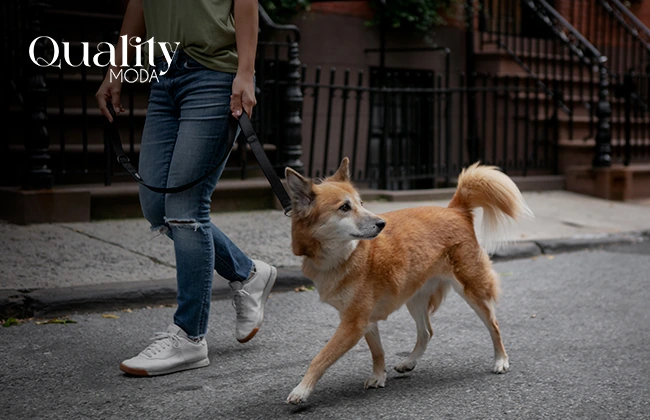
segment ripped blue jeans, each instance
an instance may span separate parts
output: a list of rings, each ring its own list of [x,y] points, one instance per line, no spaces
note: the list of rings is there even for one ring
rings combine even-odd
[[[228,145],[230,98],[234,74],[218,72],[204,67],[181,51],[175,55],[167,73],[152,82],[148,108],[140,150],[139,172],[147,183],[154,186],[171,187],[187,183],[199,177],[208,171],[230,152]],[[172,194],[160,194],[140,186],[140,201],[144,216],[151,224],[153,230],[160,230],[173,240],[176,260],[177,276],[177,309],[174,315],[174,323],[180,327],[192,338],[203,337],[207,331],[213,275],[215,268],[219,275],[230,281],[246,281],[254,264],[231,240],[209,220],[211,196],[225,165],[225,158],[221,167],[205,180],[188,190]],[[164,60],[157,60],[156,70],[158,74],[168,66]]]

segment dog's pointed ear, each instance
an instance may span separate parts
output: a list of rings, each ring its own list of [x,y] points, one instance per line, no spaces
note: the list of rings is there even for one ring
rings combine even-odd
[[[313,190],[313,183],[311,180],[304,177],[291,168],[287,167],[285,170],[285,176],[287,180],[287,184],[292,197],[292,210],[297,214],[305,212],[311,205],[315,197],[315,194]]]
[[[346,156],[342,161],[336,173],[329,178],[330,181],[341,182],[346,182],[350,181],[349,164],[349,160]]]

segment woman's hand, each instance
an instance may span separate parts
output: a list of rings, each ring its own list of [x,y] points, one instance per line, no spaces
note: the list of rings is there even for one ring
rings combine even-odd
[[[254,79],[252,74],[248,75],[237,73],[232,86],[232,92],[230,104],[230,108],[233,116],[239,118],[242,113],[242,108],[252,119],[252,112],[253,108],[256,104]]]
[[[110,69],[95,96],[102,114],[112,123],[113,119],[107,107],[107,102],[111,102],[116,114],[124,112],[124,109],[121,104],[120,97],[122,82],[121,80],[111,80],[111,69],[116,73],[118,73],[119,68],[127,65],[136,52],[136,48],[128,42],[126,46],[122,45],[125,34],[127,39],[134,37],[144,37],[146,33],[144,14],[144,0],[129,0],[120,32],[117,45],[114,49],[116,51],[121,51],[126,47],[127,53],[125,58],[123,54],[117,54],[115,66]]]
[[[122,81],[116,78],[111,81],[111,73],[109,71],[100,87],[95,95],[101,113],[111,122],[113,122],[112,116],[108,110],[107,103],[111,102],[115,111],[116,115],[125,111],[121,104],[120,98],[121,94]]]

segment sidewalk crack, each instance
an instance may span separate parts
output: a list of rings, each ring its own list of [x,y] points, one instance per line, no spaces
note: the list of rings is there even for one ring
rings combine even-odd
[[[87,237],[110,245],[115,246],[129,252],[147,258],[156,264],[162,265],[171,268],[176,269],[176,266],[168,263],[155,257],[145,254],[141,252],[130,249],[118,243],[107,240],[85,232],[66,225],[59,225],[62,227]]]

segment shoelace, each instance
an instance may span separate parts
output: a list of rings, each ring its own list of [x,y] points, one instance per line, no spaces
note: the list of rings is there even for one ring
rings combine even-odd
[[[237,317],[240,318],[244,316],[244,308],[243,297],[251,295],[247,291],[243,289],[233,290],[233,297],[232,304],[236,311]]]
[[[158,332],[150,339],[156,340],[141,353],[146,356],[151,357],[157,353],[171,346],[171,347],[176,348],[180,347],[180,339],[178,335],[166,332]]]

